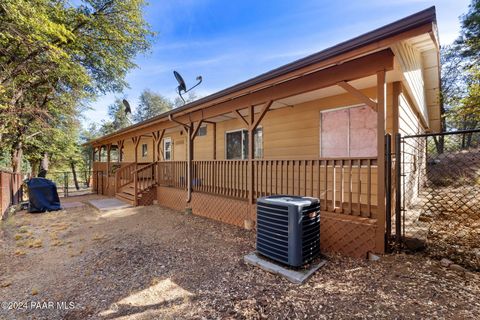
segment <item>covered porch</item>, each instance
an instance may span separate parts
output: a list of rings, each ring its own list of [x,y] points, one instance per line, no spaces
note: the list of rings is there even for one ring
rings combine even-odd
[[[277,194],[283,194],[318,197],[321,201],[321,209],[325,218],[321,228],[330,229],[323,234],[333,242],[332,233],[342,237],[349,232],[357,241],[348,243],[346,250],[351,252],[366,251],[383,252],[385,215],[385,133],[393,127],[386,115],[391,112],[392,93],[387,90],[400,85],[401,72],[394,68],[394,56],[390,50],[382,50],[368,55],[314,71],[303,70],[296,77],[265,88],[261,87],[232,99],[196,109],[164,116],[165,120],[155,124],[145,124],[131,132],[126,132],[101,145],[94,145],[94,159],[102,160],[102,151],[106,162],[94,162],[94,169],[103,173],[106,193],[138,205],[152,204],[155,200],[162,205],[181,210],[189,207],[196,214],[233,224],[243,226],[255,221],[255,204],[258,197]],[[335,156],[337,148],[329,142],[327,133],[322,131],[322,121],[332,121],[323,113],[338,110],[347,110],[352,107],[359,108],[366,114],[362,121],[373,120],[375,134],[367,155],[356,155],[348,145]],[[343,228],[346,220],[353,227]],[[242,132],[230,137],[230,132]]]

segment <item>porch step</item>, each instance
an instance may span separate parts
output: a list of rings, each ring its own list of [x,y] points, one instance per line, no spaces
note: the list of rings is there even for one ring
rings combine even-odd
[[[134,203],[134,196],[123,192],[119,192],[121,193],[116,193],[115,196],[117,199],[125,201],[133,205]]]
[[[134,204],[135,196],[134,198],[135,192],[134,183],[132,182],[120,188],[120,191],[115,194],[115,197],[119,199],[127,202],[133,205]],[[138,200],[142,198],[142,193],[138,193],[137,197],[137,201]],[[155,184],[152,183],[145,191],[150,189],[151,187],[155,187]],[[143,181],[152,180],[150,179],[144,179]]]

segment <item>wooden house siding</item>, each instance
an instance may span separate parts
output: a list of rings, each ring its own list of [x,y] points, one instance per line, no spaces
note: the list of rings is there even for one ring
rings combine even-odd
[[[347,93],[298,104],[268,112],[260,124],[263,130],[263,158],[271,160],[282,159],[312,159],[320,157],[320,113],[327,110],[344,107],[358,106],[360,102],[351,95]],[[194,141],[194,160],[214,160],[214,149],[216,149],[215,156],[219,160],[225,159],[225,132],[247,128],[239,118],[216,123],[216,130],[213,124],[207,124],[207,135],[196,137]],[[163,140],[170,138],[173,143],[172,159],[177,161],[186,160],[186,154],[187,147],[185,139],[186,135],[185,129],[165,134],[160,146],[161,160],[163,160]],[[153,158],[153,137],[141,137],[137,152],[139,162],[151,162]],[[387,104],[386,129],[388,133],[393,133],[392,100],[392,85],[388,83],[387,92]],[[123,162],[134,162],[134,145],[130,138],[124,142],[124,151]],[[372,99],[376,101],[376,87],[360,90]],[[148,144],[148,153],[146,159],[141,156],[141,146],[144,142]],[[407,123],[411,123],[414,119],[409,117],[409,113],[404,111],[400,114],[406,119]],[[402,120],[402,128],[409,125],[404,125]],[[214,140],[214,130],[217,136]],[[216,140],[216,148],[213,147]]]

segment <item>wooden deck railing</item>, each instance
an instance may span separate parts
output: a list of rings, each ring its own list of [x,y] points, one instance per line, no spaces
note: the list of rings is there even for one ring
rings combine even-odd
[[[366,217],[375,217],[377,201],[377,158],[344,158],[342,159],[287,160],[253,160],[253,184],[254,198],[271,195],[282,194],[316,197],[320,199],[322,210]],[[249,165],[247,160],[213,160],[205,161],[193,160],[192,165],[192,191],[209,193],[242,199],[248,199],[250,178],[249,173]],[[187,161],[167,161],[158,163],[159,185],[185,189],[187,185]]]
[[[368,217],[374,217],[376,212],[376,177],[377,171],[376,158],[347,158],[341,159],[293,160],[254,160],[254,198],[277,194],[283,194],[315,197],[321,199],[321,210]]]
[[[195,191],[211,193],[232,197],[246,199],[248,198],[248,161],[244,160],[218,160],[214,161],[192,161],[192,189]]]
[[[134,186],[134,200],[136,206],[138,199],[138,195],[152,186],[157,185],[158,179],[158,175],[157,171],[158,169],[157,162],[153,162],[147,165],[144,165],[140,168],[132,172],[133,176]]]
[[[187,188],[187,161],[158,161],[158,184],[161,186],[178,188],[185,189]]]
[[[115,184],[116,192],[120,192],[121,188],[133,182],[133,173],[137,168],[137,167],[136,163],[130,163],[118,169],[115,173]]]

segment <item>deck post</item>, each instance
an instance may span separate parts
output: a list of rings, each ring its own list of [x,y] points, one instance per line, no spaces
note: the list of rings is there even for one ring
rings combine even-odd
[[[117,151],[118,153],[117,162],[121,163],[123,159],[122,158],[122,152],[124,145],[124,140],[118,140],[117,143],[118,151]]]
[[[107,163],[106,167],[107,175],[107,181],[106,186],[107,184],[107,191],[109,188],[109,184],[110,178],[109,180],[110,174],[110,168],[111,150],[112,144],[110,143],[106,145],[107,151]]]
[[[132,136],[132,141],[134,144],[134,161],[136,165],[135,170],[138,169],[138,146],[140,142],[140,136],[134,136],[133,138]]]
[[[160,161],[160,145],[164,135],[165,131],[165,129],[162,129],[164,130],[153,132],[152,134],[154,139],[153,154],[153,162]]]
[[[213,136],[213,160],[216,160],[216,152],[217,154],[216,149],[216,139],[217,141],[216,134],[216,124],[214,121],[212,124],[213,128],[212,132]]]
[[[386,117],[385,119],[386,111],[386,74],[385,70],[377,71],[377,223],[376,246],[375,246],[378,253],[385,253],[385,224],[386,220],[385,216],[386,212],[385,195],[385,131]]]
[[[187,203],[188,205],[191,201],[192,195],[192,166],[193,154],[194,150],[193,148],[194,130],[195,132],[193,123],[191,123],[186,127],[187,133],[188,142],[187,149]]]
[[[253,135],[254,129],[253,130],[254,118],[254,107],[252,104],[248,109],[248,121],[249,125],[248,130],[248,159],[249,185],[249,204],[254,205],[254,169],[253,163],[254,151],[254,139]]]

